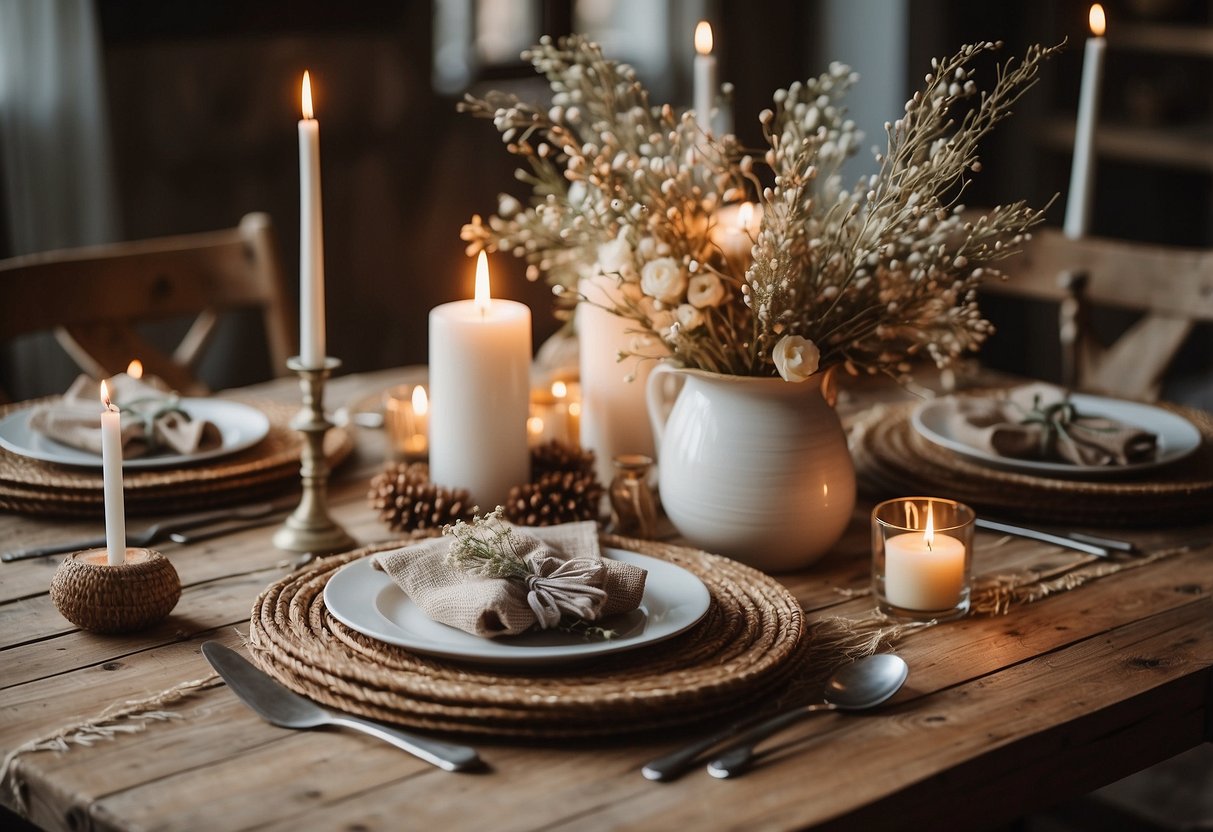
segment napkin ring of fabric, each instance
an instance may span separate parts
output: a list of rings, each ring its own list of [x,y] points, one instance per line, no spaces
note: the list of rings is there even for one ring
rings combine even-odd
[[[606,602],[607,592],[601,588],[605,570],[603,563],[586,558],[575,558],[563,561],[556,557],[546,556],[537,564],[530,560],[535,573],[526,577],[525,583],[528,590],[527,601],[541,630],[557,627],[565,614],[586,620],[596,620]]]

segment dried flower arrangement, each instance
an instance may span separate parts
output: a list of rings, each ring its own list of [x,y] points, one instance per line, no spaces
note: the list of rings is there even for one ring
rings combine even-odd
[[[981,169],[976,146],[1036,81],[1039,67],[1058,47],[1031,46],[1023,60],[1001,63],[991,92],[979,92],[970,63],[1002,44],[986,42],[965,46],[953,56],[937,60],[899,119],[886,125],[888,149],[876,156],[880,171],[846,188],[838,171],[863,140],[842,104],[858,76],[837,62],[824,75],[774,93],[774,107],[759,115],[768,148],[750,153],[732,135],[716,136],[699,130],[692,113],[676,114],[668,105],[654,106],[630,67],[607,60],[597,45],[577,35],[554,41],[547,38],[523,55],[550,83],[554,103],[546,111],[499,92],[465,99],[460,109],[493,121],[510,151],[528,162],[516,175],[533,189],[528,206],[505,194],[488,222],[475,215],[461,232],[470,252],[501,250],[527,259],[529,279],[547,278],[559,299],[592,302],[576,289],[580,278],[606,279],[614,290],[594,302],[635,323],[637,333],[658,338],[683,366],[723,373],[802,381],[819,370],[842,365],[850,373],[908,374],[912,357],[926,353],[941,367],[985,340],[992,328],[976,307],[977,284],[999,273],[991,264],[1015,252],[1044,214],[1018,202],[969,219],[958,202],[971,175]],[[721,208],[760,193],[761,222],[747,257],[733,258],[722,246]]]

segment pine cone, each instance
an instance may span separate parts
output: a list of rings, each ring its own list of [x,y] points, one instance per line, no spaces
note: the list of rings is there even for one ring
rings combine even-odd
[[[598,519],[600,500],[604,490],[596,480],[591,466],[590,471],[551,471],[537,475],[533,482],[512,488],[505,504],[505,518],[516,525],[539,526]]]
[[[408,531],[437,528],[459,520],[470,520],[472,506],[469,493],[464,489],[448,489],[429,482],[428,466],[423,463],[394,463],[372,479],[368,498],[372,507],[379,512],[379,519],[387,524],[392,531]]]
[[[596,454],[591,450],[584,450],[578,446],[557,440],[551,440],[535,447],[531,451],[532,473],[532,481],[536,483],[542,475],[553,472],[574,472],[593,475]]]

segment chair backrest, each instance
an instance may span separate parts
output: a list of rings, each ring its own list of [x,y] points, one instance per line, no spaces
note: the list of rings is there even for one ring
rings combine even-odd
[[[140,358],[146,369],[182,392],[197,393],[206,389],[192,373],[222,311],[251,307],[261,310],[271,365],[276,373],[283,374],[294,336],[291,317],[286,312],[282,268],[270,219],[265,213],[250,213],[233,229],[34,254],[0,261],[0,339],[50,330],[82,370],[97,379],[123,371],[132,358]],[[137,323],[197,316],[171,355],[147,342],[134,328]]]
[[[1006,280],[986,282],[981,291],[1059,302],[1063,374],[1063,381],[1079,389],[1141,399],[1156,399],[1165,372],[1196,323],[1213,321],[1213,252],[1099,238],[1068,239],[1058,230],[1048,228],[1036,231],[1021,255],[1003,262]],[[1087,328],[1085,319],[1092,304],[1142,312],[1142,317],[1110,345],[1096,345]]]

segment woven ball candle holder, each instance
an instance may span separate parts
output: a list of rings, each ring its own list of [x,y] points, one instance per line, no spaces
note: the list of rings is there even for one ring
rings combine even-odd
[[[180,579],[172,563],[159,552],[143,548],[127,548],[124,564],[108,566],[106,549],[99,549],[74,552],[63,560],[51,581],[50,595],[54,604],[66,619],[85,630],[97,633],[124,633],[148,627],[162,620],[173,610],[181,595]]]

